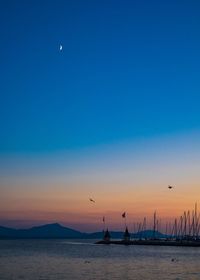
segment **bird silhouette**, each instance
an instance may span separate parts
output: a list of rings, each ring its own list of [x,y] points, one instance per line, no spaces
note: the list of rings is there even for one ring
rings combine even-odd
[[[174,188],[174,186],[168,185],[168,189],[170,189]]]
[[[90,201],[94,203],[96,203],[94,202],[96,201],[91,198],[89,198]]]

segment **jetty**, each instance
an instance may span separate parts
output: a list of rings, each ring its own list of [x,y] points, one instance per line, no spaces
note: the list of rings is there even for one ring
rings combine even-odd
[[[102,240],[96,242],[95,244],[99,244],[110,245],[112,244],[117,245],[142,245],[161,246],[170,246],[189,247],[200,247],[200,241],[190,241],[184,240],[186,241],[180,240],[182,241],[172,240],[152,240],[148,239],[150,240],[132,240],[128,241],[122,240],[112,240],[108,241]]]

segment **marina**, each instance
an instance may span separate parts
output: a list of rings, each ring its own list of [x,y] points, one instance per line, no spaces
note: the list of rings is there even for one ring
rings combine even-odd
[[[123,213],[121,217],[125,219],[125,230],[123,236],[121,240],[112,239],[112,237],[107,227],[105,231],[105,217],[104,222],[103,239],[96,242],[96,244],[112,245],[110,244],[118,245],[142,245],[165,246],[169,246],[192,247],[200,247],[200,215],[197,210],[197,203],[195,203],[194,210],[190,211],[185,211],[179,218],[175,218],[173,225],[166,223],[165,232],[161,233],[162,229],[158,224],[162,222],[158,219],[155,211],[153,215],[153,221],[152,230],[146,230],[147,222],[146,216],[142,223],[138,223],[136,232],[132,234],[129,232],[126,220],[126,212]],[[152,233],[147,235],[147,231],[148,232]]]

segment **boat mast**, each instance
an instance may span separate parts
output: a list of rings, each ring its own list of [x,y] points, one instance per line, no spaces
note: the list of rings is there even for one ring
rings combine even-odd
[[[156,226],[157,221],[156,216],[156,210],[154,213],[153,229],[153,237],[155,240]]]

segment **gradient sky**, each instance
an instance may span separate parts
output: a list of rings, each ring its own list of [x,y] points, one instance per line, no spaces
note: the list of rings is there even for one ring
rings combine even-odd
[[[144,215],[152,219],[152,213],[156,209],[164,221],[181,214],[184,210],[191,209],[200,196],[200,84],[199,80],[200,68],[200,1],[119,1],[115,0],[57,1],[4,1],[0,1],[0,123],[0,225],[23,227],[50,222],[57,222],[85,231],[101,230],[103,214],[110,228],[119,229],[123,228],[121,213],[126,211],[128,224],[141,220]],[[176,185],[175,189],[170,192],[167,188],[168,184]],[[89,196],[97,200],[94,205],[88,201]],[[61,43],[64,51],[58,51]]]

